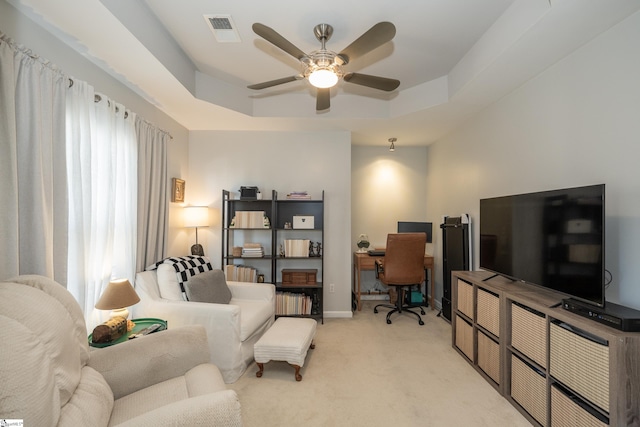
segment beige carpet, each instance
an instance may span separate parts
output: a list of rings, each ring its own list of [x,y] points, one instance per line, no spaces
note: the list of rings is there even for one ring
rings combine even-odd
[[[394,315],[391,326],[385,323],[386,309],[374,315],[372,309],[377,301],[365,301],[361,312],[357,312],[352,319],[325,319],[324,325],[318,324],[314,350],[310,350],[301,373],[303,377],[301,383],[294,380],[294,369],[284,362],[266,363],[263,378],[255,377],[256,368],[255,362],[238,381],[229,386],[239,394],[245,426],[390,426],[530,426],[526,419],[502,397],[451,347],[451,326],[441,318],[436,317],[438,311],[429,311],[423,318],[426,324],[420,327],[414,317]]]

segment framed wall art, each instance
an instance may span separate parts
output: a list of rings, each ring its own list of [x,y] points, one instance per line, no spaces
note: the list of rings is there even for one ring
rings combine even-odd
[[[185,192],[185,181],[181,179],[176,178],[172,178],[172,189],[171,202],[184,202]]]

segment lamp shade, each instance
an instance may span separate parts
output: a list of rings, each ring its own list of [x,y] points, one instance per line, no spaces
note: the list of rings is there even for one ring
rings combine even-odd
[[[128,279],[116,279],[111,281],[95,306],[95,308],[102,310],[107,310],[120,309],[128,307],[138,303],[140,299]]]
[[[206,206],[188,206],[184,208],[184,227],[209,227],[209,208]]]

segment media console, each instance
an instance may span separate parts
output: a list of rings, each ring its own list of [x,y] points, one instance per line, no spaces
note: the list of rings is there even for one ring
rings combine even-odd
[[[626,332],[597,322],[563,308],[562,304],[565,294],[521,282],[514,282],[501,276],[491,277],[492,273],[485,271],[453,271],[451,275],[452,295],[452,347],[471,364],[477,372],[535,426],[640,426],[640,333]]]
[[[567,310],[598,322],[625,332],[640,332],[640,311],[613,303],[606,302],[604,307],[598,307],[591,305],[570,298],[562,300],[562,307]]]

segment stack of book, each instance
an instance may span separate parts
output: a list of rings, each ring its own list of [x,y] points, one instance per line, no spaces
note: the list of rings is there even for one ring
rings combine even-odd
[[[281,292],[276,292],[276,315],[310,315],[312,311],[312,301],[311,297],[301,293]]]
[[[269,220],[265,221],[265,216],[266,216],[264,211],[236,211],[234,217],[230,226],[230,228],[252,228],[254,229],[269,228],[268,221]]]
[[[226,265],[225,270],[226,280],[230,281],[247,282],[257,282],[257,271],[255,268],[241,265]]]
[[[249,258],[259,258],[264,257],[264,251],[263,246],[259,243],[244,243],[242,250],[242,257]]]
[[[310,239],[285,239],[284,242],[284,249],[285,257],[309,257],[309,247]]]
[[[307,191],[302,191],[298,192],[292,192],[286,195],[287,200],[288,199],[301,200],[310,200],[311,198]]]

